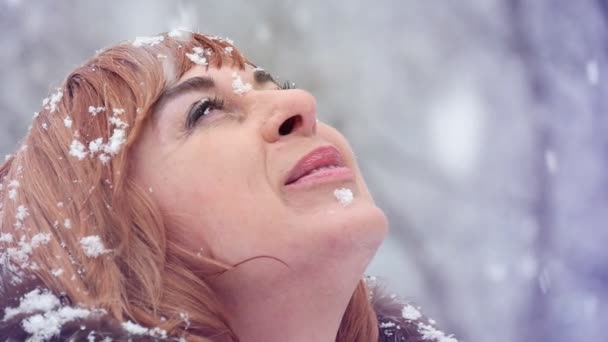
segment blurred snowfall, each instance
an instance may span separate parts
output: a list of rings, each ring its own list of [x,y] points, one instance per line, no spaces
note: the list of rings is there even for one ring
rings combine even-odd
[[[316,1],[42,1],[0,0],[0,153],[11,153],[43,100],[69,71],[102,47],[142,35],[146,36],[181,26],[231,38],[254,62],[317,96],[320,118],[341,130],[351,142],[373,194],[392,222],[390,236],[367,272],[385,279],[392,291],[414,301],[445,330],[456,334],[461,341],[608,341],[608,327],[608,171],[608,100],[608,0],[512,0],[442,1],[436,0]]]

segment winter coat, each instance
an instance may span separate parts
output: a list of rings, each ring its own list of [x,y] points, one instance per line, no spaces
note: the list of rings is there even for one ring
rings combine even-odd
[[[128,329],[115,319],[102,312],[92,312],[85,317],[75,318],[68,313],[68,318],[62,321],[66,316],[61,312],[62,308],[71,309],[68,298],[59,295],[42,292],[35,300],[39,302],[45,299],[56,298],[55,306],[46,311],[45,316],[43,311],[24,312],[18,313],[5,320],[10,309],[20,307],[20,304],[25,302],[24,295],[38,288],[42,288],[39,283],[29,283],[7,289],[0,296],[0,314],[4,315],[0,323],[0,341],[12,342],[29,340],[38,341],[154,341],[162,342],[169,341],[179,341],[179,339],[166,337],[161,332],[134,325],[135,328]],[[371,299],[378,318],[379,326],[379,342],[420,342],[425,341],[448,342],[456,342],[456,340],[441,333],[413,307],[400,301],[395,296],[389,296],[377,287],[371,287]],[[39,335],[33,335],[31,325],[45,326],[47,331],[38,331]]]

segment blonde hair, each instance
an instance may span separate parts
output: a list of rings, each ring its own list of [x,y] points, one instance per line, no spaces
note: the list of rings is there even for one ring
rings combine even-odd
[[[10,286],[28,277],[36,277],[50,289],[65,296],[78,305],[102,308],[119,321],[131,320],[143,325],[164,328],[170,336],[183,336],[194,341],[239,341],[218,298],[205,279],[234,267],[192,253],[177,238],[168,233],[159,209],[147,192],[136,184],[130,175],[129,153],[154,109],[154,105],[166,89],[197,62],[204,58],[208,65],[220,68],[224,62],[243,67],[251,63],[227,40],[195,33],[181,32],[127,42],[105,49],[70,74],[61,87],[43,102],[43,108],[34,120],[21,148],[0,167],[0,252],[2,257],[4,286]],[[371,305],[366,286],[362,279],[353,294],[340,325],[337,342],[372,341],[378,338],[377,317]]]

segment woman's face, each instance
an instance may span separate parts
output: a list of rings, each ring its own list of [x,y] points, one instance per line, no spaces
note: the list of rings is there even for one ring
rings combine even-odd
[[[315,100],[308,92],[295,89],[283,90],[264,72],[248,67],[244,70],[225,66],[220,69],[195,65],[165,93],[134,150],[134,177],[139,184],[147,189],[160,207],[169,230],[173,238],[184,242],[189,249],[231,264],[262,255],[275,257],[294,267],[306,267],[357,252],[373,255],[386,234],[387,222],[383,212],[376,207],[356,163],[352,150],[343,136],[332,127],[317,120]],[[323,146],[333,146],[339,151],[346,166],[352,170],[352,177],[330,180],[304,188],[285,186],[286,176],[301,158],[312,150]],[[350,188],[355,198],[349,205],[340,204],[333,192],[340,188]],[[293,127],[281,126],[291,117]]]

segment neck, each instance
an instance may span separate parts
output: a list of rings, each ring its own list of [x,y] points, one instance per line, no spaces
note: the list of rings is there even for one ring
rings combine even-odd
[[[311,341],[326,342],[334,342],[344,313],[352,295],[361,277],[362,272],[346,280],[343,274],[336,272],[303,277],[286,268],[269,279],[268,274],[263,268],[278,267],[271,261],[254,261],[260,265],[248,267],[242,272],[236,272],[238,268],[225,274],[216,288],[221,289],[220,295],[227,309],[231,325],[242,342],[307,342]],[[256,274],[263,274],[266,278],[256,277]]]

